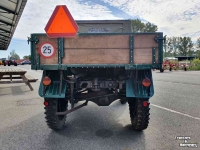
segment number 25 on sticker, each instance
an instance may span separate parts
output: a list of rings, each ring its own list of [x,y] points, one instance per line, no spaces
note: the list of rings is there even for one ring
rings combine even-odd
[[[39,47],[39,53],[41,57],[46,58],[52,58],[55,54],[56,50],[54,44],[49,42],[46,42],[42,43]]]

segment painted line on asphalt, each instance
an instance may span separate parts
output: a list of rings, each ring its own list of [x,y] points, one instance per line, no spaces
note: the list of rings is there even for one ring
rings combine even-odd
[[[152,106],[165,110],[173,113],[180,114],[180,115],[188,117],[196,120],[200,120],[200,118],[196,117],[186,114],[180,112],[167,108],[157,105],[153,104],[151,104]]]

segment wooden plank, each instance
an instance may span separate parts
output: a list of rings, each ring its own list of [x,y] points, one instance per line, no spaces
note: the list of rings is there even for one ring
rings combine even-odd
[[[25,75],[26,79],[30,82],[35,82],[39,79],[36,79],[32,77],[29,75]]]
[[[134,63],[137,64],[152,64],[152,48],[141,48],[143,49],[138,48],[136,49],[134,49]],[[158,63],[158,48],[156,48],[156,63]]]
[[[21,77],[12,77],[12,79],[21,79]],[[0,79],[10,79],[10,77],[3,77]]]
[[[22,81],[0,81],[0,84],[7,84],[20,83],[24,83],[23,79]]]
[[[128,64],[129,62],[129,49],[65,49],[65,56],[63,59],[63,64]]]
[[[28,85],[32,92],[34,89],[33,88],[26,77],[23,75],[21,75],[21,77],[26,85]]]
[[[77,36],[73,38],[65,38],[64,43],[64,47],[67,49],[102,49],[124,49],[129,48],[129,36],[127,35],[95,35],[91,35],[89,36]]]
[[[158,47],[158,43],[155,43],[157,42],[153,39],[158,35],[152,34],[141,34],[137,35],[134,35],[134,49],[141,48],[147,48]]]
[[[129,35],[91,35],[89,36],[77,36],[73,38],[65,38],[64,41],[65,55],[61,62],[64,64],[129,64]],[[134,38],[134,64],[152,64],[152,47],[156,47],[156,63],[158,63],[158,43],[156,43],[154,39],[157,35],[155,34],[135,34],[133,40]],[[44,58],[40,57],[40,64],[58,64],[58,51],[57,49],[58,43],[57,39],[50,39],[45,35],[37,37],[39,40],[38,44],[36,44],[36,48],[37,52],[41,43],[46,42],[50,42],[54,44],[56,48],[56,55],[52,58]]]

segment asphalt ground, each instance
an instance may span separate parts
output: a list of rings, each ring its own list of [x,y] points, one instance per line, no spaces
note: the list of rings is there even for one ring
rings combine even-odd
[[[0,84],[0,150],[37,150],[41,149],[56,150],[132,150],[136,149],[141,150],[174,150],[179,149],[183,150],[192,149],[200,149],[200,72],[196,71],[176,71],[160,73],[159,71],[153,71],[155,94],[150,100],[151,106],[149,127],[145,130],[141,132],[134,131],[131,127],[130,122],[128,104],[123,105],[118,101],[113,102],[109,107],[100,107],[90,101],[87,106],[80,109],[68,115],[65,127],[62,131],[56,132],[48,128],[45,121],[43,100],[38,94],[39,80],[35,83],[31,83],[35,91],[31,91],[24,83],[14,84]],[[27,74],[40,80],[42,73],[41,71],[30,70],[29,64],[24,66],[16,66],[18,68],[27,70]],[[198,146],[197,148],[185,147],[180,147],[180,144],[186,144],[194,143]],[[187,137],[191,140],[180,140],[176,138]],[[17,68],[15,66],[10,67],[0,66],[0,68]]]

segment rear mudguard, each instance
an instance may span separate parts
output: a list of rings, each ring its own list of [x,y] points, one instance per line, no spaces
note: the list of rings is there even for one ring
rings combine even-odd
[[[152,77],[152,73],[150,69],[148,70],[132,70],[130,74],[130,78],[126,81],[126,97],[130,97],[145,98],[149,98],[153,96],[154,92],[153,81]],[[143,86],[142,83],[143,79],[147,78],[146,77],[150,79],[151,80],[151,84],[148,88]]]
[[[63,78],[60,77],[61,71],[58,70],[54,71],[48,70],[47,72],[46,70],[46,74],[44,70],[43,72],[42,78],[41,80],[39,90],[38,92],[41,97],[48,98],[65,98],[65,97],[67,86],[66,82],[64,82]],[[44,89],[45,87],[42,82],[42,80],[44,76],[48,76],[51,80],[51,84],[48,86],[46,86],[46,89]],[[62,72],[64,72],[63,70]]]

